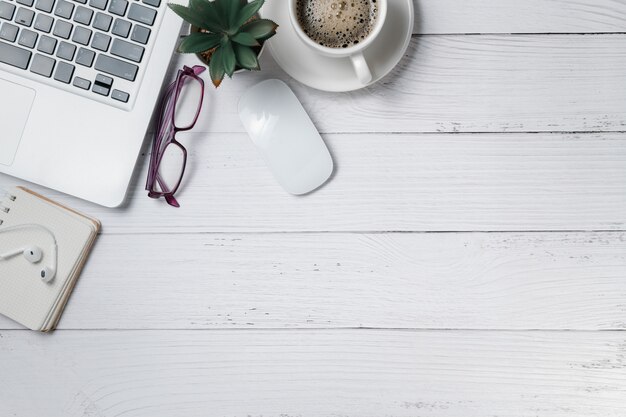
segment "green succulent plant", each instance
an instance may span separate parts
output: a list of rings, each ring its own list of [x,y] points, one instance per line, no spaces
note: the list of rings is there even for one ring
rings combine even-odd
[[[189,6],[169,3],[169,7],[184,20],[199,28],[199,32],[192,33],[184,38],[178,46],[178,51],[182,53],[200,53],[208,51],[212,51],[209,63],[209,71],[214,86],[219,87],[225,75],[231,76],[238,67],[250,70],[260,70],[257,53],[260,44],[274,35],[278,26],[275,22],[267,19],[253,19],[266,0],[256,0],[249,2],[245,0],[189,0]]]

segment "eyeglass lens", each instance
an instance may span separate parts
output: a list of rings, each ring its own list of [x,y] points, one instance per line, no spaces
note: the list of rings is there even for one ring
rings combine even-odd
[[[174,192],[178,187],[182,178],[183,171],[185,163],[185,155],[183,149],[176,143],[169,143],[163,151],[159,164],[158,175],[154,185],[153,190],[158,192],[165,193]]]
[[[195,77],[187,75],[181,77],[178,97],[175,105],[174,122],[177,129],[187,129],[191,128],[197,119],[201,107],[203,90],[201,82]]]

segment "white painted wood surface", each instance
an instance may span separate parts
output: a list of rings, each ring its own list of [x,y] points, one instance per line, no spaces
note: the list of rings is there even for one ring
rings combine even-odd
[[[589,417],[626,417],[626,167],[626,0],[416,0],[418,25],[410,49],[398,69],[377,85],[355,93],[329,94],[307,89],[285,75],[266,54],[262,72],[240,75],[217,91],[207,89],[207,108],[195,132],[181,138],[190,151],[190,167],[178,211],[148,199],[142,189],[146,166],[144,157],[124,208],[108,210],[34,186],[37,190],[102,219],[105,228],[56,333],[38,336],[0,317],[0,416],[226,416]],[[329,144],[339,168],[329,185],[303,199],[285,195],[278,187],[243,133],[235,112],[236,99],[251,85],[270,76],[284,79],[294,90]],[[0,176],[0,187],[15,184],[15,179]],[[179,57],[173,66],[194,62],[193,57]]]
[[[503,332],[463,331],[449,332],[378,330],[319,330],[315,331],[125,331],[60,331],[50,336],[11,331],[2,333],[0,348],[0,367],[3,371],[0,388],[4,392],[23,394],[6,396],[0,408],[10,410],[23,410],[21,415],[55,417],[104,416],[149,417],[158,416],[348,416],[371,417],[385,416],[416,417],[550,416],[555,417],[588,416],[623,417],[626,412],[624,400],[626,339],[623,333],[606,333],[534,332]],[[34,384],[47,389],[33,391]]]
[[[239,74],[234,82],[227,82],[218,90],[206,89],[207,111],[201,115],[197,127],[199,131],[222,132],[244,132],[236,112],[238,99],[246,89],[263,79],[273,77],[286,79],[321,132],[524,132],[547,131],[626,131],[626,110],[622,104],[626,101],[626,85],[623,81],[626,67],[626,45],[621,34],[557,34],[550,35],[414,36],[406,57],[393,72],[376,85],[355,92],[339,94],[322,92],[310,89],[292,80],[279,69],[268,54],[262,58],[262,72]],[[195,56],[182,56],[180,63],[195,63]]]
[[[414,0],[416,15],[415,33],[428,34],[519,33],[589,33],[626,32],[626,3],[622,0],[447,0]]]
[[[52,195],[100,218],[104,224],[103,233],[204,232],[369,231],[622,230],[626,227],[626,136],[621,133],[584,134],[374,134],[324,135],[337,164],[333,180],[320,190],[306,197],[296,197],[286,194],[277,184],[248,138],[245,134],[207,134],[199,133],[180,138],[190,150],[189,175],[180,194],[181,208],[175,211],[164,210],[163,202],[148,199],[143,189],[147,166],[143,165],[126,207],[111,211],[52,193]]]
[[[610,233],[407,233],[201,234],[104,235],[100,240],[60,324],[63,329],[220,329],[283,328],[356,328],[489,329],[626,330],[626,232]],[[0,328],[20,328],[6,320],[0,322]]]

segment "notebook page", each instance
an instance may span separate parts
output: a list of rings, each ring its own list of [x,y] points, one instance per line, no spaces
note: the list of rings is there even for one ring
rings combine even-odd
[[[36,245],[42,248],[45,255],[41,262],[35,265],[31,264],[19,256],[6,261],[0,261],[0,313],[34,330],[40,330],[66,287],[76,264],[80,262],[85,247],[94,234],[93,225],[85,219],[73,213],[55,206],[31,194],[18,189],[12,189],[11,194],[16,196],[15,201],[3,199],[3,205],[10,209],[9,213],[0,212],[0,217],[3,221],[0,230],[23,224],[40,224],[48,228],[55,235],[58,247],[57,270],[54,280],[49,284],[43,283],[37,274],[42,265],[50,265],[53,254],[52,247],[53,242],[50,236],[40,229],[28,228],[0,233],[0,251],[5,252],[29,245]]]

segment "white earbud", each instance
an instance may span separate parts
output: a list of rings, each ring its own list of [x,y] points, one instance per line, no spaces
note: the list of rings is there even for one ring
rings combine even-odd
[[[50,266],[44,266],[40,272],[40,277],[45,283],[49,283],[54,279],[56,272],[57,251],[57,247],[56,242],[53,247],[53,251],[54,255],[52,258],[52,262]]]
[[[32,263],[36,263],[40,262],[43,257],[43,253],[42,249],[36,246],[32,246],[34,247],[29,247],[24,249],[23,253],[24,257],[30,262]]]
[[[22,254],[26,260],[33,264],[40,262],[43,257],[43,252],[40,247],[34,246],[30,246],[32,247],[21,248],[11,252],[0,255],[0,259],[5,260],[9,259],[20,254]]]
[[[55,270],[51,268],[46,266],[40,272],[40,278],[46,283],[47,283],[51,282],[54,278],[56,272]]]
[[[40,279],[45,283],[49,283],[54,279],[56,272],[56,267],[58,254],[58,250],[55,236],[50,230],[43,226],[34,224],[26,224],[3,229],[0,229],[0,233],[8,232],[19,229],[29,228],[42,230],[48,234],[53,240],[51,261],[49,266],[45,266],[40,270],[39,275]],[[27,261],[33,264],[39,263],[43,258],[44,252],[37,246],[28,246],[6,253],[0,255],[0,261],[4,261],[16,256],[22,254]]]

